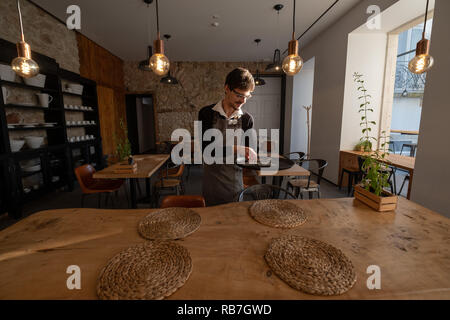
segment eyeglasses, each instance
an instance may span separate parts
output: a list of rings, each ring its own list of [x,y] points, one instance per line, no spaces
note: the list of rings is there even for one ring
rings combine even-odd
[[[247,95],[244,95],[239,93],[233,89],[232,92],[239,98],[244,98],[246,100],[250,99],[252,96],[251,94]]]

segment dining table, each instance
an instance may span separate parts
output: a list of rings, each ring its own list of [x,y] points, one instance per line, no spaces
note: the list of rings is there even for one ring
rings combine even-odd
[[[335,199],[285,200],[303,209],[307,218],[305,223],[295,228],[286,229],[267,226],[254,220],[248,210],[255,202],[236,202],[218,206],[199,208],[192,208],[201,218],[200,226],[195,232],[179,240],[171,240],[187,249],[192,262],[192,271],[186,282],[166,299],[189,300],[193,299],[226,300],[230,299],[273,300],[339,299],[450,299],[450,219],[401,197],[395,211],[379,213],[353,198]],[[132,246],[149,241],[138,235],[138,222],[150,213],[163,209],[99,209],[73,208],[43,211],[33,214],[0,232],[0,299],[98,299],[96,288],[101,271],[115,255]],[[322,241],[340,250],[352,263],[356,276],[356,283],[342,295],[328,296],[311,295],[291,287],[272,271],[264,257],[272,240],[287,235],[294,235]],[[75,267],[79,269],[80,287],[69,289],[67,282]],[[378,270],[379,286],[375,288],[369,285],[374,274],[374,270]]]
[[[390,166],[395,167],[407,171],[409,175],[409,179],[407,195],[407,199],[410,199],[412,187],[414,171],[415,161],[415,157],[405,156],[397,154],[390,153],[384,158],[379,161]],[[358,159],[359,156],[366,156],[370,154],[370,152],[345,150],[340,150],[339,172],[338,176],[340,180],[340,173],[342,172],[342,168],[356,169],[359,170]],[[342,181],[342,186],[346,186],[345,181]]]
[[[284,177],[306,177],[310,176],[311,172],[298,164],[293,160],[291,160],[293,165],[289,168],[283,169],[279,169],[268,167],[263,167],[257,170],[256,171],[256,175],[261,178],[261,183],[265,184],[268,177],[273,177],[273,184],[276,185],[281,186]],[[285,157],[280,155],[279,157],[286,159]]]
[[[137,183],[137,179],[145,179],[146,183],[146,196],[149,200],[151,196],[151,177],[170,159],[170,154],[144,154],[142,155],[134,155],[133,158],[137,165],[136,172],[118,172],[117,168],[120,168],[121,163],[117,163],[107,167],[105,169],[95,172],[93,176],[94,179],[125,179],[129,182],[130,196],[130,208],[134,209],[137,208],[137,194],[136,189]]]

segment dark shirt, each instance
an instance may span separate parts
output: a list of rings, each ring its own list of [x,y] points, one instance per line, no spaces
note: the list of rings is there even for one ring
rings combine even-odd
[[[213,104],[202,108],[199,112],[199,121],[202,121],[202,137],[206,130],[213,128],[213,124],[214,114],[215,112],[220,118],[227,119],[212,108],[217,104]],[[250,114],[244,111],[241,117],[242,121],[242,128],[241,128],[244,132],[249,129],[253,128],[253,118]],[[204,150],[209,144],[214,141],[203,141],[202,150]],[[224,158],[226,154],[226,146],[224,146],[223,152]],[[247,138],[244,145],[249,146],[248,139]]]

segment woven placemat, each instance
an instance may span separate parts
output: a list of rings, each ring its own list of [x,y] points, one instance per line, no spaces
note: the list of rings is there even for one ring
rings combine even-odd
[[[265,255],[266,260],[273,272],[293,288],[309,294],[326,296],[343,294],[351,288],[356,281],[356,276],[352,262],[338,249],[328,244],[318,240],[294,235],[289,235],[273,240],[270,245]]]
[[[285,228],[294,228],[301,225],[306,222],[307,217],[305,210],[294,204],[287,201],[271,199],[270,199],[256,201],[250,208],[250,214],[255,220],[261,223],[272,227]]]
[[[173,242],[167,241],[148,241],[146,242],[129,248],[121,252],[111,259],[108,263],[102,270],[99,277],[97,287],[97,293],[100,299],[109,300],[120,300],[161,299],[172,294],[186,282],[192,270],[192,262],[189,253],[187,249]]]
[[[151,213],[138,223],[138,230],[140,235],[145,238],[150,240],[159,239],[177,239],[184,238],[198,229],[201,222],[201,217],[193,210],[186,208],[168,208],[160,210]]]

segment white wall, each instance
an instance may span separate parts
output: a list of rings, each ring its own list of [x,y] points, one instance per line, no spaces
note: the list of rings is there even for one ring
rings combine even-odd
[[[302,107],[313,105],[312,97],[313,99],[314,69],[315,59],[313,58],[305,62],[303,69],[299,73],[293,77],[292,113],[291,116],[291,133],[290,148],[291,152],[299,151],[307,153],[307,111]],[[313,111],[311,108],[310,113],[310,119]]]
[[[311,153],[313,158],[321,158],[327,160],[329,164],[324,173],[325,178],[337,184],[339,164],[339,154],[341,142],[341,134],[346,68],[348,35],[357,28],[365,23],[369,16],[366,12],[368,6],[375,4],[379,6],[382,11],[398,1],[396,0],[363,0],[344,16],[313,40],[304,48],[300,42],[300,54],[305,61],[315,57],[314,87],[313,100]],[[292,77],[287,77],[286,90],[286,118],[291,120],[292,101],[289,105],[289,96],[289,90],[292,90]],[[291,133],[290,124],[286,123],[285,132],[285,145],[290,146]]]
[[[254,119],[254,128],[257,129],[263,128],[272,129],[280,129],[281,105],[281,77],[262,77],[266,82],[266,84],[262,86],[257,86],[252,94],[253,97],[247,101],[243,108],[243,109],[251,114]]]
[[[449,185],[450,179],[450,150],[449,146],[450,134],[449,128],[450,110],[448,96],[448,76],[450,68],[450,60],[449,56],[450,48],[449,34],[450,30],[450,20],[448,16],[450,9],[450,0],[436,0],[431,48],[431,54],[435,60],[435,66],[428,72],[424,96],[420,129],[412,189],[412,200],[421,204],[450,218],[450,189]]]
[[[420,122],[422,109],[422,98],[408,97],[396,97],[394,99],[392,111],[391,129],[395,130],[418,131],[420,126]]]
[[[362,127],[360,126],[362,113],[359,113],[359,108],[363,100],[357,98],[363,94],[356,89],[360,86],[354,82],[353,74],[356,72],[362,74],[367,93],[371,96],[369,100],[371,103],[369,107],[375,111],[368,113],[368,120],[377,122],[377,125],[371,127],[370,135],[377,138],[379,122],[381,111],[381,105],[383,90],[387,38],[387,34],[365,34],[351,33],[348,37],[348,46],[347,55],[344,97],[340,149],[343,150],[353,150],[355,146],[360,141]]]

